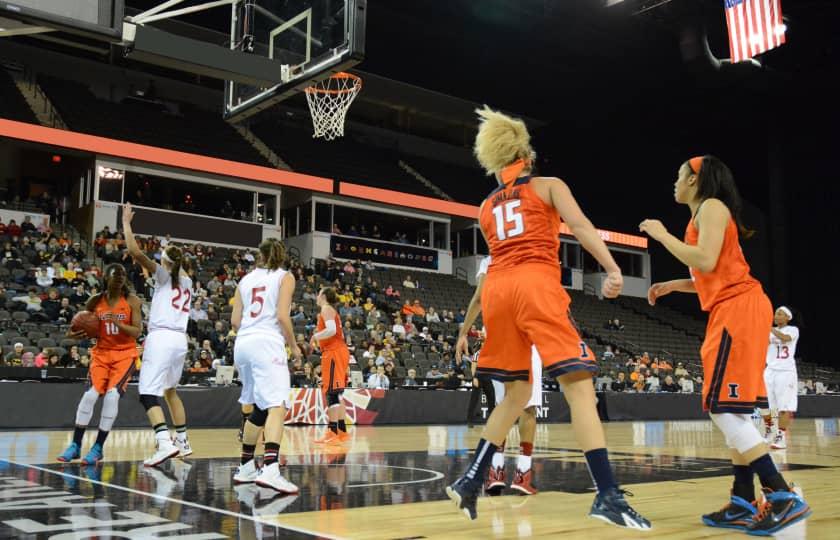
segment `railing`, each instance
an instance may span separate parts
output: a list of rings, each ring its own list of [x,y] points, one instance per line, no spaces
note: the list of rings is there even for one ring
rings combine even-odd
[[[457,267],[455,270],[455,276],[457,279],[461,279],[467,281],[468,281],[468,274],[465,269],[461,267]]]
[[[37,77],[34,71],[28,67],[24,67],[23,74],[24,82],[32,93],[40,98],[43,103],[43,114],[47,116],[50,127],[57,128],[66,129],[66,125],[58,112],[51,102],[49,98],[37,82]]]

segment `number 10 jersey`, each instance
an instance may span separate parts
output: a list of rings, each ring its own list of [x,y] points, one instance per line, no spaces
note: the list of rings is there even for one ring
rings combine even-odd
[[[243,307],[242,321],[236,337],[240,337],[254,334],[267,334],[276,335],[283,339],[283,334],[281,330],[277,316],[277,310],[281,283],[287,272],[281,268],[273,271],[263,268],[257,268],[244,276],[239,284],[238,288]]]

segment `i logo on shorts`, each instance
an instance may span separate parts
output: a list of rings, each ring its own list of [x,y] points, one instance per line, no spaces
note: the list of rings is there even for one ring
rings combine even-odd
[[[738,390],[739,384],[737,383],[728,383],[729,393],[728,397],[736,399],[739,398]]]

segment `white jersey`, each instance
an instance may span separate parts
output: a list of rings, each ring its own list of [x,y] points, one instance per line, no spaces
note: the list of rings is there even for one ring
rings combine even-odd
[[[179,276],[179,285],[173,288],[170,274],[160,264],[156,264],[155,276],[155,288],[151,304],[148,327],[149,331],[161,329],[166,329],[178,332],[186,332],[189,319],[189,315],[192,304],[192,282],[190,278],[183,275]]]
[[[243,307],[242,320],[237,337],[259,333],[283,336],[277,317],[277,310],[281,282],[287,272],[281,269],[273,271],[263,268],[257,268],[246,275],[239,283],[238,288]]]
[[[795,359],[794,361],[797,344],[799,337],[799,329],[795,326],[787,325],[787,326],[776,328],[776,330],[791,337],[790,341],[785,342],[778,338],[771,331],[770,340],[766,360],[768,369],[779,371],[791,371],[796,372]]]

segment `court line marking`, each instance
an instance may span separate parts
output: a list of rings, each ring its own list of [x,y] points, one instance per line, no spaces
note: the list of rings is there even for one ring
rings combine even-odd
[[[270,521],[249,515],[212,507],[192,502],[164,496],[92,479],[35,465],[27,464],[0,458],[0,461],[20,467],[24,467],[59,476],[67,477],[100,485],[106,487],[156,499],[192,507],[229,516],[248,520],[261,524],[332,540],[343,540],[345,538],[302,528]]]
[[[429,473],[432,473],[432,477],[423,479],[405,481],[389,482],[361,484],[349,484],[347,488],[366,487],[393,485],[405,485],[409,484],[436,481],[444,478],[444,474],[437,471],[413,467],[396,466],[383,464],[345,464],[345,466],[355,465],[358,466],[391,468],[409,470],[416,470]]]

